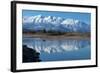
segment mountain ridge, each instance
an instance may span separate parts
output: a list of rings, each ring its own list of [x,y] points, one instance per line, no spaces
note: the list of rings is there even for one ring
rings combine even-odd
[[[26,30],[31,30],[35,31],[42,30],[50,31],[50,30],[54,31],[69,32],[90,32],[90,25],[86,23],[76,19],[66,18],[66,19],[59,17],[51,16],[47,16],[37,15],[35,16],[23,17],[23,29]]]

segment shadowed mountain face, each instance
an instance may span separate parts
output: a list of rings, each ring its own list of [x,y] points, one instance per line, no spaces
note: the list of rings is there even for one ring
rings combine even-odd
[[[90,24],[88,24],[84,22],[78,20],[66,18],[66,19],[60,17],[50,16],[46,16],[38,15],[36,16],[24,17],[23,20],[23,31],[39,31],[43,30],[48,31],[53,31],[68,32],[90,32]]]

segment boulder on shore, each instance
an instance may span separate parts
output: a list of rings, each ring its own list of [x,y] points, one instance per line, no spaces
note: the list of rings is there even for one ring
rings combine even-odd
[[[40,62],[41,60],[39,58],[40,53],[36,52],[37,51],[33,49],[28,47],[25,45],[23,45],[23,51],[22,49],[23,55],[23,60],[24,64],[26,62]]]

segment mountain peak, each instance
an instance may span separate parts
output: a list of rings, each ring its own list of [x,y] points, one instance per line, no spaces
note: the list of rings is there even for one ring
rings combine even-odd
[[[52,30],[57,31],[58,31],[71,32],[69,31],[74,32],[90,32],[90,25],[85,23],[85,22],[80,21],[80,20],[69,18],[65,18],[53,16],[43,16],[40,14],[41,15],[31,16],[23,17],[23,26],[27,29],[37,30],[41,30],[45,29],[46,31],[50,30],[54,31]]]
[[[72,24],[70,25],[75,24],[79,22],[79,20],[72,19],[66,18],[68,19],[61,18],[63,17],[50,16],[43,16],[40,14],[41,15],[31,16],[23,17],[23,23],[38,23],[36,24],[40,23],[44,23],[57,24],[67,24],[65,25],[70,24]]]
[[[71,19],[67,18],[69,19],[65,19],[61,24],[65,24],[66,25],[70,24],[71,25],[76,24],[80,21],[79,20]]]

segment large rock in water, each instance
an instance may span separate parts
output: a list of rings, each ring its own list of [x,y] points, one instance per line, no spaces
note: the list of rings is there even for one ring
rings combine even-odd
[[[24,64],[26,62],[40,62],[41,60],[39,58],[40,53],[37,52],[33,49],[29,48],[25,45],[23,45],[23,60]]]

